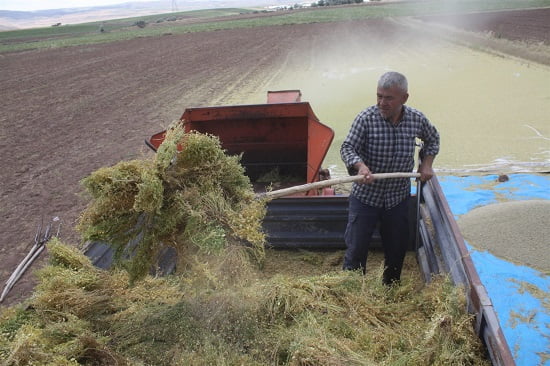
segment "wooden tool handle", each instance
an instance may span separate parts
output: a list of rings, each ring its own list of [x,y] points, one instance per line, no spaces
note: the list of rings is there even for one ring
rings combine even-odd
[[[258,195],[265,198],[273,199],[314,189],[318,189],[337,184],[349,183],[363,180],[364,176],[362,175],[356,175],[354,176],[350,176],[325,180],[320,181],[296,186],[273,191],[268,192]],[[420,178],[420,173],[409,173],[397,172],[395,173],[382,173],[372,174],[375,180],[381,179],[398,178]]]

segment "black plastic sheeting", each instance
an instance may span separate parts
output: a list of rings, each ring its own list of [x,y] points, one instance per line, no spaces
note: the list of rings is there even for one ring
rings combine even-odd
[[[283,197],[269,202],[266,216],[263,223],[263,228],[267,234],[268,244],[274,248],[330,249],[346,249],[344,237],[348,216],[348,196],[317,196],[315,197]],[[414,251],[415,245],[417,223],[416,216],[417,196],[411,196],[409,204],[409,249]],[[380,233],[376,229],[371,244],[371,248],[381,248]]]

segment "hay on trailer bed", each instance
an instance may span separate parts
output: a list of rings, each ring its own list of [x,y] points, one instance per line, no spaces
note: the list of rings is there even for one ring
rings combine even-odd
[[[282,272],[265,277],[257,267],[250,264],[241,281],[228,282],[219,280],[226,267],[196,267],[193,273],[163,277],[147,276],[130,287],[127,272],[119,269],[104,271],[92,266],[88,259],[73,247],[67,246],[55,239],[48,244],[51,263],[40,272],[40,281],[36,292],[26,304],[5,310],[0,317],[0,354],[6,366],[27,364],[42,365],[137,365],[152,364],[161,366],[218,364],[231,365],[445,365],[489,365],[482,346],[473,329],[473,317],[466,313],[465,294],[445,277],[437,277],[427,286],[416,280],[420,276],[406,276],[400,286],[385,287],[381,282],[382,267],[364,276],[359,272],[341,271],[328,271],[324,274],[304,275],[304,268],[298,274]],[[300,251],[281,256],[280,261],[301,260],[304,267],[316,264],[325,254]],[[329,263],[333,261],[332,256],[326,252]],[[243,261],[240,268],[248,266]]]
[[[111,167],[100,168],[82,181],[92,200],[80,218],[78,229],[86,240],[108,242],[114,249],[116,262],[123,264],[130,274],[132,280],[143,277],[155,264],[161,250],[168,246],[176,249],[179,271],[189,266],[190,254],[196,252],[221,254],[233,245],[246,246],[253,257],[261,263],[265,238],[261,230],[262,221],[265,214],[265,203],[255,198],[252,186],[239,161],[240,157],[226,155],[217,137],[198,133],[184,133],[180,123],[176,123],[168,130],[166,138],[154,158],[121,162]]]

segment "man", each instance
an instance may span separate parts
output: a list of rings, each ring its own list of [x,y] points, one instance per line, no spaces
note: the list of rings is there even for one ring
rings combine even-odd
[[[396,72],[387,72],[380,77],[377,89],[377,104],[361,111],[354,120],[340,151],[342,159],[351,174],[363,175],[365,179],[353,185],[349,200],[349,214],[345,237],[347,249],[345,254],[343,268],[347,270],[361,269],[365,274],[368,249],[374,231],[379,222],[385,261],[383,282],[388,285],[400,280],[401,272],[409,240],[408,205],[410,195],[411,183],[409,178],[401,178],[374,180],[372,174],[394,172],[413,172],[416,138],[423,140],[423,147],[420,153],[422,158],[417,171],[421,174],[420,180],[424,182],[430,179],[434,174],[432,164],[439,149],[440,140],[438,131],[421,112],[405,105],[408,98],[408,83],[405,76]]]

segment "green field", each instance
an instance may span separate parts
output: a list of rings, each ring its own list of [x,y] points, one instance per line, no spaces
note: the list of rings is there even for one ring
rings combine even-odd
[[[429,0],[392,3],[367,3],[350,6],[318,7],[307,9],[280,11],[272,13],[268,16],[261,16],[244,19],[235,19],[235,15],[261,13],[261,10],[237,8],[202,10],[170,13],[70,25],[0,32],[0,52],[9,52],[33,49],[55,48],[125,40],[141,37],[153,37],[165,34],[175,34],[261,26],[341,21],[363,19],[371,17],[391,17],[458,13],[539,7],[550,7],[550,0],[468,0],[464,1],[452,0]],[[145,26],[141,28],[136,25],[137,22],[144,22]],[[193,22],[181,22],[185,19]]]

